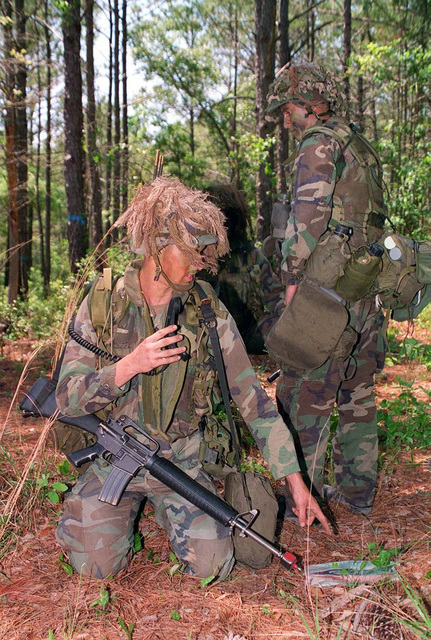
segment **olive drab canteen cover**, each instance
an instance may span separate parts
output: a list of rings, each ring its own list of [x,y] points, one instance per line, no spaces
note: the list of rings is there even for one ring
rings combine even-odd
[[[383,263],[382,269],[376,280],[376,291],[379,295],[382,306],[388,309],[399,309],[411,305],[419,291],[427,284],[431,283],[431,242],[417,242],[407,237],[387,232],[379,242],[384,246]]]
[[[269,333],[265,342],[268,351],[273,358],[291,367],[304,370],[319,368],[337,350],[337,359],[345,360],[350,354],[356,341],[341,339],[349,323],[349,314],[343,303],[342,299],[334,292],[317,285],[305,276],[298,286],[297,290],[293,298]],[[340,351],[341,342],[345,349]]]
[[[251,501],[251,508],[259,510],[259,514],[252,526],[254,530],[272,543],[274,542],[278,509],[278,504],[273,492],[269,479],[259,474],[248,472],[244,474]],[[240,536],[239,532],[235,531],[233,538],[236,560],[255,569],[261,569],[267,567],[272,559],[272,553],[249,538]],[[224,495],[225,500],[239,512],[244,513],[249,511],[250,507],[245,496],[240,472],[233,472],[226,476]]]

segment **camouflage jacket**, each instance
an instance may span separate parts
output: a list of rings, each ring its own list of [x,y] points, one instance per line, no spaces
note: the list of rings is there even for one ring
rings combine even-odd
[[[319,126],[320,131],[313,132],[313,127],[306,131],[298,147],[294,161],[287,164],[285,168],[287,181],[290,185],[292,191],[291,210],[282,247],[283,259],[282,269],[283,281],[289,284],[296,284],[299,280],[307,260],[322,235],[334,221],[340,221],[355,229],[349,244],[354,248],[377,240],[382,233],[382,228],[372,227],[374,233],[365,235],[361,222],[369,212],[371,200],[373,209],[378,209],[372,215],[385,213],[381,167],[376,154],[368,153],[372,166],[368,169],[366,142],[362,136],[358,136],[359,153],[364,153],[364,162],[359,162],[352,153],[352,145],[345,146],[332,134],[325,135]],[[349,128],[346,120],[334,116],[325,122],[325,127],[337,131],[337,127]]]
[[[210,377],[211,361],[211,347],[205,332],[192,317],[190,298],[193,294],[193,290],[182,295],[184,307],[177,320],[190,356],[189,362],[180,361],[169,366],[164,374],[157,376],[138,375],[119,389],[115,384],[116,364],[98,366],[98,357],[71,339],[67,344],[57,388],[57,405],[65,415],[78,416],[109,408],[114,416],[125,414],[142,425],[160,442],[162,455],[170,456],[172,443],[193,435],[197,430],[197,415],[203,411],[203,388]],[[217,329],[223,354],[230,393],[268,464],[274,477],[278,478],[299,471],[292,437],[274,405],[262,388],[249,360],[234,320],[222,303],[216,303],[218,319]],[[136,261],[127,267],[124,278],[124,289],[130,300],[125,313],[112,331],[113,351],[122,357],[131,352],[149,333],[148,327],[162,326],[163,320],[159,315],[152,324],[149,309],[141,293],[139,282],[140,261]],[[87,297],[80,306],[75,323],[75,330],[89,342],[96,344],[96,335],[91,320]],[[153,433],[152,417],[168,421],[163,435]],[[216,299],[210,285],[200,282],[206,293]],[[152,397],[151,406],[144,406],[143,398]],[[172,385],[179,390],[177,396],[172,392]],[[202,358],[197,357],[198,350],[202,350]]]

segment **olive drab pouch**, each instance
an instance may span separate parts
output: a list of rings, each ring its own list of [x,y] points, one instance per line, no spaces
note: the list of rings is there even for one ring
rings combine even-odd
[[[349,320],[349,314],[343,303],[342,299],[334,292],[321,287],[304,276],[292,300],[268,334],[265,344],[270,355],[275,359],[290,367],[302,370],[311,370],[320,367],[333,353],[338,346],[338,359],[343,361],[348,358],[351,352],[346,353],[352,340],[345,340],[341,338],[346,330]],[[344,352],[340,346],[344,344]]]
[[[274,543],[278,509],[278,504],[273,492],[269,479],[261,475],[250,472],[245,472],[244,477],[251,500],[251,508],[259,510],[259,514],[252,526],[253,530],[260,534],[272,543]],[[255,569],[262,569],[268,566],[272,559],[272,553],[248,537],[242,537],[236,530],[233,536],[236,560]],[[224,499],[241,514],[250,511],[250,505],[245,495],[240,473],[232,472],[225,477]]]
[[[342,229],[349,229],[340,225],[335,230],[325,232],[320,239],[307,261],[304,272],[308,278],[318,285],[332,289],[343,275],[345,268],[351,257],[351,252],[348,242],[350,237],[349,233],[343,233]]]
[[[376,291],[379,295],[382,306],[387,309],[397,309],[411,304],[417,294],[424,285],[417,278],[417,262],[416,242],[409,238],[392,233],[386,233],[380,242],[385,248],[382,258],[383,263],[381,271],[376,280]],[[425,257],[421,271],[421,278],[425,277],[427,259]],[[427,252],[423,250],[423,257],[427,256]]]
[[[424,242],[416,242],[415,245],[416,271],[416,276],[419,283],[424,284],[431,284],[431,241],[426,241]]]

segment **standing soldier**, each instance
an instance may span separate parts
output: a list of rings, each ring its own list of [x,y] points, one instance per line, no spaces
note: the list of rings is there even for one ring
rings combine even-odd
[[[383,194],[382,167],[376,152],[356,128],[337,114],[337,105],[342,97],[332,76],[317,64],[307,62],[288,65],[281,69],[270,90],[267,111],[270,117],[281,111],[284,125],[299,143],[293,158],[286,161],[286,177],[291,190],[291,210],[282,247],[282,278],[286,288],[285,305],[289,304],[297,292],[309,259],[319,242],[339,225],[343,225],[349,236],[349,245],[352,250],[374,243],[381,237],[386,216]],[[382,370],[384,363],[383,315],[376,304],[376,296],[366,295],[355,302],[347,303],[350,325],[358,335],[347,374],[343,375],[339,361],[331,357],[315,370],[301,370],[283,366],[277,389],[279,409],[291,428],[303,456],[302,463],[319,495],[341,502],[355,512],[367,514],[371,511],[375,489],[378,451],[376,407],[373,389],[375,373]],[[336,403],[340,420],[332,443],[336,487],[323,486],[323,468],[330,430],[330,416]],[[318,327],[323,335],[326,327]]]
[[[218,258],[229,250],[221,211],[200,192],[187,188],[177,180],[159,177],[150,184],[139,188],[130,206],[116,224],[126,226],[133,251],[142,257],[127,267],[124,277],[117,280],[110,299],[112,311],[100,333],[95,331],[93,309],[91,294],[85,298],[78,311],[74,328],[82,341],[68,341],[57,387],[57,405],[63,414],[75,416],[109,410],[114,418],[124,414],[140,424],[160,445],[160,454],[172,461],[194,479],[215,493],[215,485],[205,469],[205,445],[212,446],[211,433],[215,433],[214,447],[218,446],[213,391],[217,378],[208,334],[200,320],[201,291],[210,300],[218,319],[217,328],[231,394],[276,478],[286,477],[294,497],[300,522],[305,527],[317,516],[330,534],[328,522],[306,488],[299,472],[292,439],[276,409],[261,387],[248,358],[234,321],[207,283],[195,283],[195,273],[202,268],[216,270]],[[202,577],[226,578],[234,564],[233,547],[229,530],[142,470],[130,482],[118,506],[100,502],[97,497],[110,466],[98,459],[88,468],[65,498],[57,533],[58,542],[68,552],[70,561],[77,571],[99,578],[114,575],[126,567],[133,553],[134,527],[143,500],[147,498],[154,508],[156,521],[167,531],[174,551],[190,573]],[[105,349],[121,357],[117,363],[102,365],[90,348],[100,340]],[[173,301],[177,304],[177,322],[167,322]]]

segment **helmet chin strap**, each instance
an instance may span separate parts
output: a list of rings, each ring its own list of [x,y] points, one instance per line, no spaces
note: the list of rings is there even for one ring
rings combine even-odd
[[[154,278],[156,282],[159,278],[161,274],[171,288],[175,291],[180,293],[185,292],[191,289],[194,285],[195,280],[194,279],[190,283],[182,285],[182,284],[173,283],[166,274],[163,269],[160,262],[158,254],[152,256],[156,265],[156,270]]]

